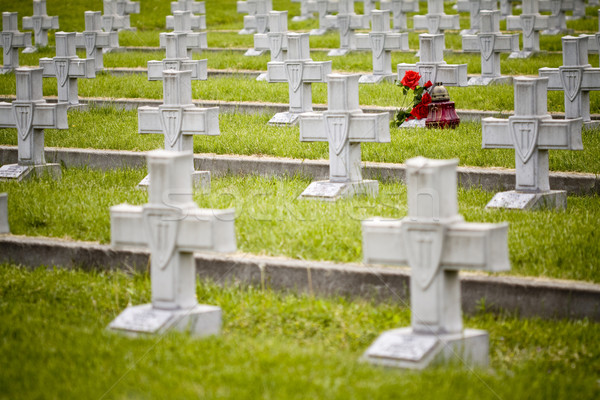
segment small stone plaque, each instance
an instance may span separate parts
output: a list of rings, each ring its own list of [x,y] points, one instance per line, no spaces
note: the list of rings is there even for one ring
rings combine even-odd
[[[346,186],[346,183],[338,183],[326,181],[312,182],[304,191],[301,196],[304,197],[323,197],[327,198],[332,197],[337,197],[340,193]]]
[[[151,176],[147,175],[139,182],[138,186],[140,187],[147,188],[149,185],[150,181],[150,177]]]
[[[126,308],[117,318],[110,323],[109,328],[114,329],[138,332],[154,333],[161,329],[170,319],[173,314],[171,311],[165,310],[160,310],[152,308],[151,303],[139,306],[131,307]]]
[[[421,360],[437,345],[438,340],[435,336],[431,336],[408,334],[386,334],[378,338],[368,350],[365,354],[368,357],[383,358],[400,360],[417,361]]]
[[[426,118],[422,118],[424,119],[413,119],[404,121],[400,126],[400,128],[425,128],[426,126],[425,127]]]
[[[533,193],[521,193],[514,191],[509,191],[505,192],[501,192],[496,194],[491,201],[487,204],[486,208],[499,208],[520,209],[524,209],[528,208],[531,202],[535,200],[537,194]]]
[[[359,83],[366,84],[374,84],[379,83],[385,80],[392,81],[394,80],[395,76],[393,75],[362,75],[359,80]]]
[[[0,178],[9,179],[18,179],[29,170],[29,166],[23,166],[16,164],[12,164],[8,165],[0,166]]]
[[[294,125],[298,124],[300,114],[292,113],[288,112],[276,113],[269,121],[268,124],[271,125]]]

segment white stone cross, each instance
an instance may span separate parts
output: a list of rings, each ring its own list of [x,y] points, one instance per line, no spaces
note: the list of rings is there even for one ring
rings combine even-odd
[[[461,30],[460,35],[472,35],[476,34],[480,31],[481,27],[481,16],[480,12],[485,10],[492,11],[497,9],[497,0],[466,0],[460,1],[460,0],[456,3],[458,11],[468,12],[470,16],[470,29]]]
[[[588,61],[588,38],[582,36],[578,37],[568,36],[562,37],[562,45],[563,65],[558,68],[539,68],[539,76],[549,78],[548,90],[560,90],[564,92],[565,118],[569,119],[582,117],[584,123],[591,122],[590,113],[590,91],[596,91],[600,90],[600,68],[592,68]]]
[[[319,28],[312,29],[310,32],[310,36],[315,36],[324,35],[327,31],[336,29],[336,17],[330,14],[333,12],[337,12],[339,3],[337,1],[327,0],[310,0],[307,5],[307,10],[310,12],[315,12],[318,16]]]
[[[488,362],[489,340],[487,332],[469,329],[463,330],[459,270],[495,272],[510,270],[508,251],[508,224],[467,223],[458,212],[456,160],[434,160],[418,157],[406,161],[406,180],[408,189],[408,215],[401,220],[373,218],[362,222],[364,262],[391,265],[407,265],[411,268],[410,287],[411,327],[397,329],[385,332],[370,346],[363,356],[369,362],[396,367],[422,369],[431,364],[441,362],[464,362],[470,365],[486,366]]]
[[[184,331],[191,331],[191,335],[202,336],[219,334],[222,324],[221,309],[215,306],[199,305],[196,296],[196,266],[193,253],[206,251],[229,252],[236,251],[234,219],[234,210],[200,209],[193,200],[190,175],[186,173],[192,154],[184,152],[171,152],[157,150],[148,153],[148,168],[151,178],[148,203],[142,206],[123,204],[110,207],[111,225],[111,246],[116,249],[148,248],[150,252],[152,304],[130,306],[109,324],[110,329],[132,334],[147,333],[161,333],[171,328]]]
[[[444,13],[443,0],[428,0],[428,10],[426,15],[415,15],[413,19],[414,23],[414,30],[428,30],[428,34],[437,34],[442,33],[446,30],[460,30],[459,19],[459,15],[448,15]]]
[[[512,77],[502,77],[500,67],[500,53],[519,52],[519,34],[501,34],[499,28],[500,10],[491,11],[483,10],[480,13],[480,27],[481,31],[476,35],[463,35],[462,40],[463,52],[477,52],[481,54],[481,76],[469,78],[468,85],[487,85],[491,83],[500,84],[512,84]]]
[[[18,136],[18,165],[6,165],[0,168],[0,178],[7,179],[11,178],[20,180],[28,176],[31,171],[35,169],[36,173],[45,170],[56,176],[60,176],[60,164],[46,164],[44,152],[44,129],[68,129],[67,112],[68,103],[46,103],[42,94],[42,68],[30,68],[23,67],[15,69],[16,83],[16,100],[11,103],[0,102],[0,128],[17,128]]]
[[[166,70],[163,74],[163,104],[158,107],[152,107],[146,106],[138,108],[138,130],[139,134],[159,133],[164,135],[164,149],[170,151],[180,151],[193,152],[193,135],[207,135],[214,136],[220,134],[218,115],[220,111],[218,107],[203,108],[197,107],[192,103],[191,82],[192,72],[185,70],[180,71]],[[195,186],[205,189],[210,188],[210,174],[206,171],[194,171],[193,158],[187,168],[194,178]]]
[[[189,11],[195,14],[206,14],[205,1],[185,0],[180,0],[176,1],[171,1],[171,12],[173,13],[177,11]]]
[[[566,11],[573,11],[575,7],[575,4],[573,0],[539,0],[539,11],[547,11],[551,12],[550,20],[548,29],[541,32],[542,34],[549,35],[554,35],[568,32],[566,24]]]
[[[166,16],[166,29],[173,29],[174,32],[190,32],[194,30],[206,30],[206,15],[194,15],[191,11],[174,11],[172,15]]]
[[[407,22],[407,13],[411,12],[415,13],[419,12],[419,2],[416,0],[382,0],[380,3],[381,10],[390,10],[392,13],[392,26],[394,32],[406,31],[408,29]]]
[[[94,59],[81,59],[76,56],[76,32],[58,32],[55,34],[56,50],[56,57],[52,58],[40,58],[39,63],[43,70],[44,77],[57,77],[58,97],[59,102],[66,102],[72,105],[79,104],[78,95],[78,78],[95,78],[95,63]]]
[[[193,32],[194,27],[193,24],[193,16],[190,11],[175,11],[173,16],[168,16],[167,18],[172,17],[167,24],[173,31],[173,33],[178,33],[187,34],[186,45],[188,57],[191,59],[194,52],[199,53],[204,49],[208,49],[207,40],[207,32]],[[159,35],[160,41],[160,47],[166,47],[166,37],[162,34]]]
[[[342,56],[347,54],[351,51],[356,49],[355,30],[358,29],[369,29],[369,15],[357,15],[354,11],[354,0],[339,0],[338,13],[335,17],[336,25],[340,35],[340,49],[333,49],[328,52],[328,56]]]
[[[420,48],[420,61],[414,64],[401,63],[397,65],[398,79],[400,81],[408,70],[416,71],[422,76],[418,85],[423,86],[427,81],[431,81],[434,86],[439,82],[446,86],[467,86],[467,64],[448,64],[443,60],[444,40],[444,34],[439,34],[435,35],[431,34],[419,34]]]
[[[291,2],[296,3],[300,3],[300,15],[292,17],[292,21],[295,22],[301,22],[309,19],[313,19],[314,17],[312,13],[308,10],[308,4],[311,0],[291,0]]]
[[[539,40],[540,31],[549,28],[549,16],[540,14],[538,0],[523,0],[522,7],[522,14],[518,16],[507,16],[507,30],[521,30],[523,33],[523,51],[519,52],[513,52],[508,58],[525,58],[529,57],[534,53],[540,51]]]
[[[163,71],[168,70],[182,71],[184,70],[191,71],[191,79],[196,80],[207,80],[207,59],[199,60],[193,60],[190,56],[190,51],[187,46],[189,45],[191,40],[197,39],[197,37],[189,33],[160,33],[161,47],[166,47],[166,58],[161,61],[152,60],[147,62],[148,70],[148,78],[150,81],[163,79]]]
[[[268,28],[267,24],[268,14],[272,9],[272,0],[248,0],[244,1],[237,1],[237,12],[249,14],[243,17],[243,29],[238,32],[240,34],[266,33]]]
[[[269,124],[280,125],[293,125],[297,124],[299,115],[306,112],[312,111],[312,83],[323,82],[327,82],[327,77],[331,72],[331,61],[319,62],[315,62],[310,59],[309,34],[288,33],[287,38],[288,56],[286,61],[273,61],[268,63],[267,78],[268,82],[287,82],[289,90],[289,99],[290,107],[288,112],[280,113],[276,114],[269,122]]]
[[[102,26],[104,31],[108,32],[122,30],[136,30],[130,26],[130,18],[129,13],[125,13],[125,3],[114,0],[103,0],[103,8],[104,12],[102,18]]]
[[[287,39],[288,25],[287,21],[288,15],[288,11],[269,11],[267,21],[268,29],[268,33],[256,33],[254,36],[254,48],[248,49],[244,55],[247,56],[258,56],[264,54],[269,50],[271,53],[271,61],[282,61],[286,58],[287,48]]]
[[[10,232],[8,217],[8,193],[0,193],[0,234],[9,234]]]
[[[581,135],[582,118],[572,119],[556,120],[547,114],[547,94],[548,78],[514,77],[514,115],[507,119],[487,118],[482,119],[482,148],[508,148],[515,149],[516,178],[516,191],[497,193],[486,207],[529,209],[543,207],[566,208],[566,191],[550,191],[548,150],[583,150]]]
[[[377,83],[386,80],[393,80],[395,76],[392,71],[391,51],[396,50],[409,51],[408,38],[408,33],[392,33],[390,27],[390,10],[373,10],[371,13],[372,29],[370,33],[366,34],[355,34],[356,50],[370,50],[372,54],[373,75],[362,75],[358,83]]]
[[[117,32],[102,32],[102,19],[101,12],[97,11],[85,11],[85,32],[76,34],[76,48],[85,48],[86,52],[86,58],[94,59],[96,71],[101,71],[104,69],[103,60],[103,49],[109,49],[119,47],[118,34]]]
[[[24,30],[34,30],[34,39],[36,47],[44,47],[48,46],[48,30],[59,30],[59,23],[58,16],[48,16],[46,9],[46,0],[33,0],[33,16],[29,17],[23,17],[22,24]],[[35,51],[32,49],[24,52],[30,52]]]
[[[12,71],[19,66],[19,48],[31,47],[31,32],[23,33],[18,30],[18,12],[3,12],[2,15],[3,26],[2,35],[3,59],[3,67],[0,71],[0,73],[4,73]]]
[[[376,196],[378,192],[378,181],[372,180],[363,180],[361,170],[361,142],[372,142],[383,143],[390,142],[389,119],[389,113],[363,113],[359,106],[358,82],[360,74],[349,75],[331,74],[327,77],[328,89],[328,110],[322,113],[307,112],[300,116],[300,141],[327,141],[329,145],[329,180],[312,182],[299,198],[334,201],[342,197],[350,197],[361,194]]]

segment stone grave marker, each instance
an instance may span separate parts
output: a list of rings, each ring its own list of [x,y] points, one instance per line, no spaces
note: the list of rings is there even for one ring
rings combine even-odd
[[[548,90],[559,90],[564,91],[565,119],[583,118],[584,123],[591,123],[590,110],[590,91],[596,91],[600,90],[600,68],[592,68],[588,61],[588,39],[584,37],[563,36],[562,39],[562,45],[563,65],[558,68],[549,68],[545,67],[539,69],[539,76],[548,78]]]
[[[470,17],[470,28],[459,31],[461,35],[474,35],[478,33],[481,29],[481,16],[480,12],[484,10],[492,11],[497,9],[497,0],[465,0],[461,1],[457,1],[457,11],[468,12]]]
[[[36,47],[44,47],[48,46],[48,30],[59,30],[59,21],[58,16],[47,16],[46,0],[33,0],[33,16],[29,17],[23,17],[22,26],[24,30],[33,30],[34,34],[35,47],[25,48],[24,53],[29,53],[34,52]]]
[[[575,6],[573,0],[539,0],[539,11],[551,12],[549,24],[548,28],[540,32],[545,35],[554,35],[569,32],[566,25],[566,11],[573,11]]]
[[[341,198],[362,195],[376,196],[378,192],[378,180],[363,180],[361,170],[361,142],[370,142],[385,143],[390,142],[389,119],[389,113],[363,113],[359,106],[358,81],[361,76],[357,74],[349,75],[331,74],[327,77],[328,89],[328,110],[321,113],[308,112],[300,115],[300,141],[327,141],[329,145],[329,180],[312,182],[300,195],[300,199],[312,199],[330,201],[335,201]]]
[[[567,19],[572,20],[580,19],[585,17],[586,10],[586,6],[584,0],[573,0],[574,4],[574,6],[572,16],[568,17],[567,18]]]
[[[94,59],[81,59],[76,56],[76,32],[58,32],[55,34],[56,50],[56,57],[52,58],[39,58],[40,65],[43,69],[43,77],[57,77],[58,95],[58,102],[66,102],[70,105],[78,105],[78,78],[95,78],[96,65]]]
[[[195,14],[206,14],[205,1],[187,0],[178,0],[171,2],[171,12],[173,13],[177,11],[189,11]]]
[[[264,54],[268,51],[271,51],[271,61],[282,61],[285,57],[287,51],[286,46],[286,40],[288,29],[287,19],[288,15],[288,11],[271,11],[268,13],[267,26],[268,33],[256,33],[254,36],[254,48],[249,49],[245,52],[244,56],[258,56]]]
[[[363,355],[363,359],[371,363],[385,366],[416,369],[422,369],[435,364],[455,363],[484,367],[489,364],[489,336],[485,330],[463,329],[459,271],[466,270],[493,272],[508,271],[510,267],[507,236],[508,224],[467,223],[458,212],[456,160],[434,160],[418,157],[406,161],[406,180],[408,188],[408,215],[401,220],[374,218],[362,222],[364,262],[393,265],[408,265],[411,269],[410,288],[411,326],[388,331],[379,336]]]
[[[173,11],[173,15],[166,16],[166,28],[171,29],[176,32],[191,32],[195,30],[206,30],[206,15],[194,15],[191,11],[187,10],[185,11]]]
[[[600,46],[600,8],[598,11],[598,18],[599,24],[598,33],[591,35],[581,35],[579,36],[584,36],[588,38],[588,50],[590,53],[599,54],[600,56],[600,50],[599,52]]]
[[[443,60],[444,38],[444,34],[419,34],[420,48],[420,61],[414,64],[401,63],[397,65],[398,77],[399,82],[403,78],[405,73],[410,70],[419,72],[421,76],[419,84],[422,87],[427,81],[431,81],[434,86],[437,82],[441,82],[445,86],[467,86],[467,64],[448,64]]]
[[[159,334],[171,329],[186,331],[195,336],[219,335],[222,324],[222,312],[219,307],[198,304],[196,293],[196,273],[194,251],[236,252],[234,220],[234,210],[200,209],[193,200],[190,176],[186,173],[193,154],[186,152],[171,152],[157,150],[148,153],[148,168],[151,178],[148,203],[142,206],[123,204],[110,207],[111,225],[111,246],[116,249],[149,248],[150,254],[152,303],[128,307],[109,324],[108,329],[131,335]]]
[[[327,31],[336,29],[336,17],[330,14],[338,11],[339,7],[338,8],[339,3],[337,1],[327,0],[312,0],[307,3],[307,8],[309,12],[317,13],[318,17],[319,27],[311,30],[309,35],[316,36],[324,35]]]
[[[249,14],[243,17],[243,29],[238,32],[240,34],[267,33],[267,25],[268,13],[273,9],[272,4],[272,0],[247,0],[245,1],[237,1],[237,12]]]
[[[392,13],[392,27],[394,32],[399,32],[408,30],[407,21],[407,13],[411,12],[415,13],[419,12],[419,2],[416,0],[382,0],[380,3],[380,10],[390,10]]]
[[[0,180],[7,180],[14,179],[18,181],[26,178],[32,174],[48,173],[57,178],[61,176],[61,169],[59,164],[47,164],[45,160],[44,147],[44,129],[68,129],[67,112],[68,103],[46,103],[42,94],[42,68],[30,68],[20,67],[15,70],[16,82],[16,100],[11,103],[0,102],[0,128],[16,128],[18,133],[18,164],[3,165],[0,169]]]
[[[519,0],[500,0],[500,7],[501,15],[502,19],[504,19],[508,16],[514,15],[513,14],[513,3]]]
[[[287,82],[289,90],[289,99],[290,107],[288,112],[278,113],[268,122],[272,125],[297,125],[300,114],[312,111],[312,83],[327,81],[327,77],[331,72],[331,61],[319,62],[314,62],[310,58],[309,35],[304,33],[300,34],[294,33],[288,33],[287,38],[288,55],[286,61],[273,61],[268,63],[267,78],[268,82]]]
[[[444,13],[443,0],[427,0],[428,8],[427,15],[415,15],[413,18],[415,30],[428,30],[428,34],[440,34],[447,30],[460,30],[459,19],[459,15],[448,15]]]
[[[144,106],[138,108],[138,130],[139,134],[159,133],[164,135],[164,147],[166,151],[189,152],[193,153],[193,135],[220,135],[218,115],[219,111],[218,107],[203,108],[195,106],[192,102],[191,84],[192,72],[185,70],[180,71],[166,70],[163,73],[163,104],[157,107]],[[188,169],[196,188],[206,191],[210,191],[210,171],[195,171],[192,157],[189,162]],[[143,187],[147,185],[146,177],[139,185]]]
[[[462,36],[463,52],[478,52],[481,56],[481,76],[473,77],[469,79],[468,84],[473,85],[504,84],[512,84],[512,77],[508,76],[502,77],[500,67],[500,53],[519,52],[519,34],[502,34],[499,29],[500,11],[487,11],[483,10],[480,15],[481,21],[481,31],[476,35],[466,35]]]
[[[97,11],[85,11],[85,31],[82,33],[76,33],[76,48],[85,48],[86,52],[86,58],[94,60],[96,72],[104,70],[103,61],[103,53],[104,49],[110,49],[119,47],[118,36],[118,32],[102,32],[102,19],[101,12]]]
[[[356,50],[369,50],[372,52],[373,74],[361,76],[359,83],[378,83],[384,80],[394,80],[395,76],[392,71],[391,51],[396,50],[409,51],[408,38],[408,33],[392,33],[390,27],[390,10],[373,10],[371,13],[372,29],[370,33],[366,34],[356,34]]]
[[[24,33],[18,30],[18,12],[3,12],[2,15],[3,26],[2,35],[3,59],[3,66],[0,72],[2,74],[12,71],[19,66],[19,48],[26,48],[32,45],[30,32]]]
[[[161,47],[166,47],[166,58],[161,61],[152,60],[147,62],[148,70],[148,81],[163,80],[163,71],[168,70],[181,71],[185,70],[191,72],[191,79],[196,80],[207,80],[207,59],[199,60],[192,60],[189,54],[191,50],[187,46],[193,41],[197,39],[194,34],[169,32],[160,34]]]
[[[523,0],[522,7],[522,14],[518,16],[507,16],[507,30],[521,30],[523,34],[523,50],[519,52],[513,52],[508,58],[527,58],[540,51],[539,40],[539,32],[549,27],[549,16],[540,14],[538,0]]]
[[[296,16],[295,15],[292,19],[293,22],[300,22],[314,18],[313,14],[308,10],[308,4],[311,0],[291,0],[291,2],[296,3],[300,3],[300,15]]]
[[[103,7],[104,13],[102,17],[102,26],[104,31],[109,32],[123,30],[136,30],[130,26],[130,15],[125,10],[125,3],[118,0],[103,0]]]
[[[516,188],[512,191],[497,193],[491,201],[487,204],[486,208],[536,209],[541,207],[565,209],[567,200],[566,191],[550,190],[549,177],[548,150],[582,150],[583,146],[581,137],[582,119],[574,119],[556,120],[547,114],[547,94],[548,78],[514,77],[514,102],[515,114],[507,119],[487,118],[482,119],[482,148],[508,148],[515,149],[516,178]]]
[[[342,56],[347,54],[351,51],[356,49],[355,29],[369,29],[369,17],[366,15],[357,15],[354,11],[354,0],[339,0],[338,13],[335,17],[337,29],[339,30],[340,38],[340,49],[333,49],[328,52],[328,56]]]
[[[0,234],[9,234],[10,232],[8,217],[8,193],[0,193]]]

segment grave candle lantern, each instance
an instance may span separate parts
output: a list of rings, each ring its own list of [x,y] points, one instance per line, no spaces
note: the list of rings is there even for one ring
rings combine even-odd
[[[430,129],[435,128],[443,129],[450,128],[454,129],[459,125],[460,120],[456,113],[454,102],[450,101],[449,94],[446,88],[441,83],[437,83],[431,92],[432,101],[429,105],[429,112],[425,124],[426,127]]]

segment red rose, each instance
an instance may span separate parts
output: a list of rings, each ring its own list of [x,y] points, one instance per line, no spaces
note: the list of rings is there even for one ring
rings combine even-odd
[[[427,89],[432,86],[432,82],[429,80],[425,83],[424,88]]]
[[[428,105],[430,104],[432,100],[431,97],[428,92],[425,92],[422,97],[420,103],[424,105]]]
[[[410,71],[406,71],[405,75],[401,81],[401,84],[413,90],[418,86],[419,81],[421,77],[419,73],[414,71],[408,70]]]
[[[428,105],[426,105],[421,102],[413,108],[410,114],[414,116],[416,119],[420,119],[425,118],[428,116]]]

